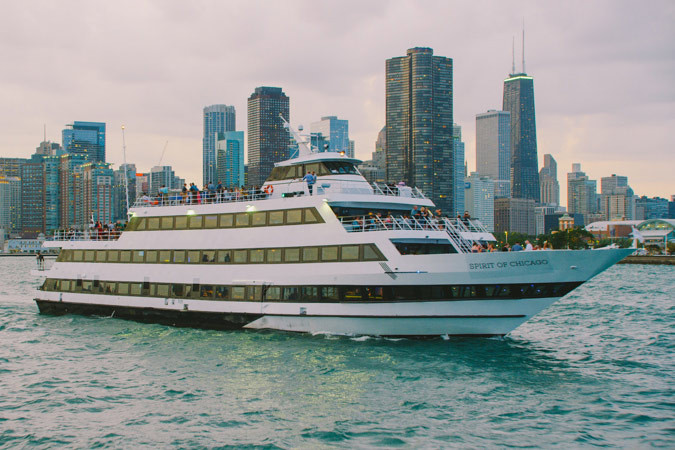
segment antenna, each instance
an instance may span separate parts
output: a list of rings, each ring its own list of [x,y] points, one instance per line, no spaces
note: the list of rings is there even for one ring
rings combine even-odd
[[[161,166],[161,163],[167,147],[168,145],[168,140],[167,140],[163,149],[161,156],[159,160],[158,166]]]
[[[126,200],[126,204],[127,214],[129,214],[129,200],[128,181],[127,170],[126,155],[125,132],[124,134],[125,127],[123,124],[121,127],[122,132],[123,146],[123,154],[124,172],[125,188]]]
[[[516,73],[515,62],[515,36],[512,36],[512,68],[511,75],[513,75]]]
[[[298,156],[303,156],[308,155],[312,153],[311,146],[308,140],[304,139],[302,135],[299,134],[296,130],[292,128],[289,122],[285,119],[281,113],[279,115],[284,124],[284,127],[288,129],[291,134],[292,134],[298,145]]]
[[[526,73],[525,68],[525,32],[524,17],[523,20],[522,39],[522,71],[524,75]]]

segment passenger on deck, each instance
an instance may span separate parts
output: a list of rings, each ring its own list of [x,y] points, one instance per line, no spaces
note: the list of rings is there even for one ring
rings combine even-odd
[[[519,242],[516,242],[512,247],[511,251],[515,252],[518,251],[523,251],[523,248]]]
[[[306,182],[308,187],[309,195],[313,195],[313,186],[315,182],[315,179],[311,172],[307,172],[307,174],[301,179]]]

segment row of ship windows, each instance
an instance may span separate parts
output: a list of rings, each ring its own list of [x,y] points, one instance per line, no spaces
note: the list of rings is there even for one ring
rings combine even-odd
[[[315,246],[278,248],[234,249],[214,250],[62,250],[56,261],[69,262],[102,263],[136,263],[159,264],[257,264],[290,263],[345,262],[370,261],[380,261],[387,260],[374,244],[354,244],[350,245]]]
[[[572,282],[563,283],[500,285],[470,285],[458,286],[448,285],[426,286],[241,286],[202,284],[131,282],[116,282],[96,280],[81,280],[47,279],[41,288],[47,291],[169,298],[178,298],[227,301],[308,302],[405,301],[413,301],[461,299],[510,299],[556,297],[563,296],[580,284]]]
[[[315,208],[303,208],[299,209],[265,211],[258,211],[223,214],[214,214],[148,217],[132,217],[127,226],[125,231],[189,230],[204,229],[257,227],[268,226],[293,225],[324,223],[323,219]]]

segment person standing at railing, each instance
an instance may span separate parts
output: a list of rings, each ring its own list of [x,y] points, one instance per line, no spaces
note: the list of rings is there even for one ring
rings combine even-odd
[[[315,180],[311,172],[308,171],[304,177],[301,179],[307,183],[307,184],[309,195],[313,195],[313,186],[315,182]]]

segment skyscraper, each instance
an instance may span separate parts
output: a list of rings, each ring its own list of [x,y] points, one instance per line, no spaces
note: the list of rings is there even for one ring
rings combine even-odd
[[[581,164],[575,163],[572,167],[572,172],[567,174],[568,193],[567,208],[570,215],[577,214],[582,214],[584,218],[584,223],[591,223],[593,215],[597,214],[598,210],[597,191],[597,181],[589,179],[585,173],[581,171]]]
[[[289,97],[278,87],[257,87],[248,100],[248,165],[247,184],[252,185],[262,185],[271,172],[275,163],[287,159],[289,155],[290,136],[280,116],[290,123]]]
[[[470,176],[463,179],[465,186],[465,210],[473,217],[479,219],[489,232],[494,230],[494,203],[495,199],[494,195],[495,183],[490,177],[482,176],[476,172],[472,172]]]
[[[453,161],[454,173],[453,200],[454,210],[450,212],[454,218],[457,214],[462,214],[465,210],[465,191],[464,187],[465,167],[465,147],[461,134],[461,126],[453,123],[453,137],[454,141],[453,146]]]
[[[340,152],[344,152],[348,157],[353,157],[354,155],[350,154],[349,141],[349,133],[348,120],[342,120],[337,118],[337,116],[324,116],[320,121],[311,123],[310,128],[310,133],[320,133],[326,139],[329,146],[327,151]],[[324,151],[325,149],[319,147],[319,151]]]
[[[67,128],[62,131],[62,136],[63,152],[73,154],[83,155],[87,161],[94,162],[105,162],[106,154],[105,142],[106,134],[106,124],[99,122],[86,122],[76,121],[72,124],[66,125]]]
[[[488,110],[490,111],[476,115],[476,171],[482,176],[490,177],[494,182],[494,191],[495,198],[505,198],[511,196],[511,114],[507,111]]]
[[[114,174],[110,164],[97,162],[83,164],[81,167],[82,173],[82,194],[84,209],[83,220],[87,222],[94,220],[106,224],[113,221],[113,188]]]
[[[222,104],[206,106],[203,110],[203,184],[216,181],[217,174],[216,161],[216,149],[217,133],[221,133],[235,131],[236,127],[236,114],[234,106],[230,106]]]
[[[21,209],[21,216],[22,224],[21,233],[23,238],[35,238],[39,234],[45,232],[45,206],[44,183],[44,170],[42,161],[31,161],[21,165],[21,196],[22,200]]]
[[[534,93],[533,78],[526,74],[524,70],[520,73],[513,73],[504,81],[503,102],[503,110],[511,113],[510,121],[511,125],[511,197],[516,198],[522,198],[531,199],[540,202],[540,191],[538,167]]]
[[[559,185],[557,177],[557,163],[551,154],[544,154],[544,166],[539,172],[541,204],[544,204],[558,206],[560,202]]]
[[[21,180],[16,177],[5,177],[0,175],[0,233],[4,230],[4,234],[9,235],[20,232],[21,224]],[[2,238],[2,234],[0,234],[0,238]]]
[[[601,204],[601,210],[604,216],[605,220],[633,220],[636,215],[636,201],[634,192],[628,184],[627,177],[613,174],[609,177],[605,177],[601,178],[601,194],[600,198]]]
[[[219,181],[226,187],[238,187],[245,184],[244,171],[244,131],[232,131],[234,132],[219,133],[218,136],[216,152],[217,152],[217,181]]]
[[[447,213],[454,211],[454,170],[453,163],[454,143],[452,131],[453,121],[453,62],[451,58],[434,56],[431,48],[416,48],[408,49],[406,56],[390,58],[386,62],[386,169],[388,182],[403,182],[419,188]]]

